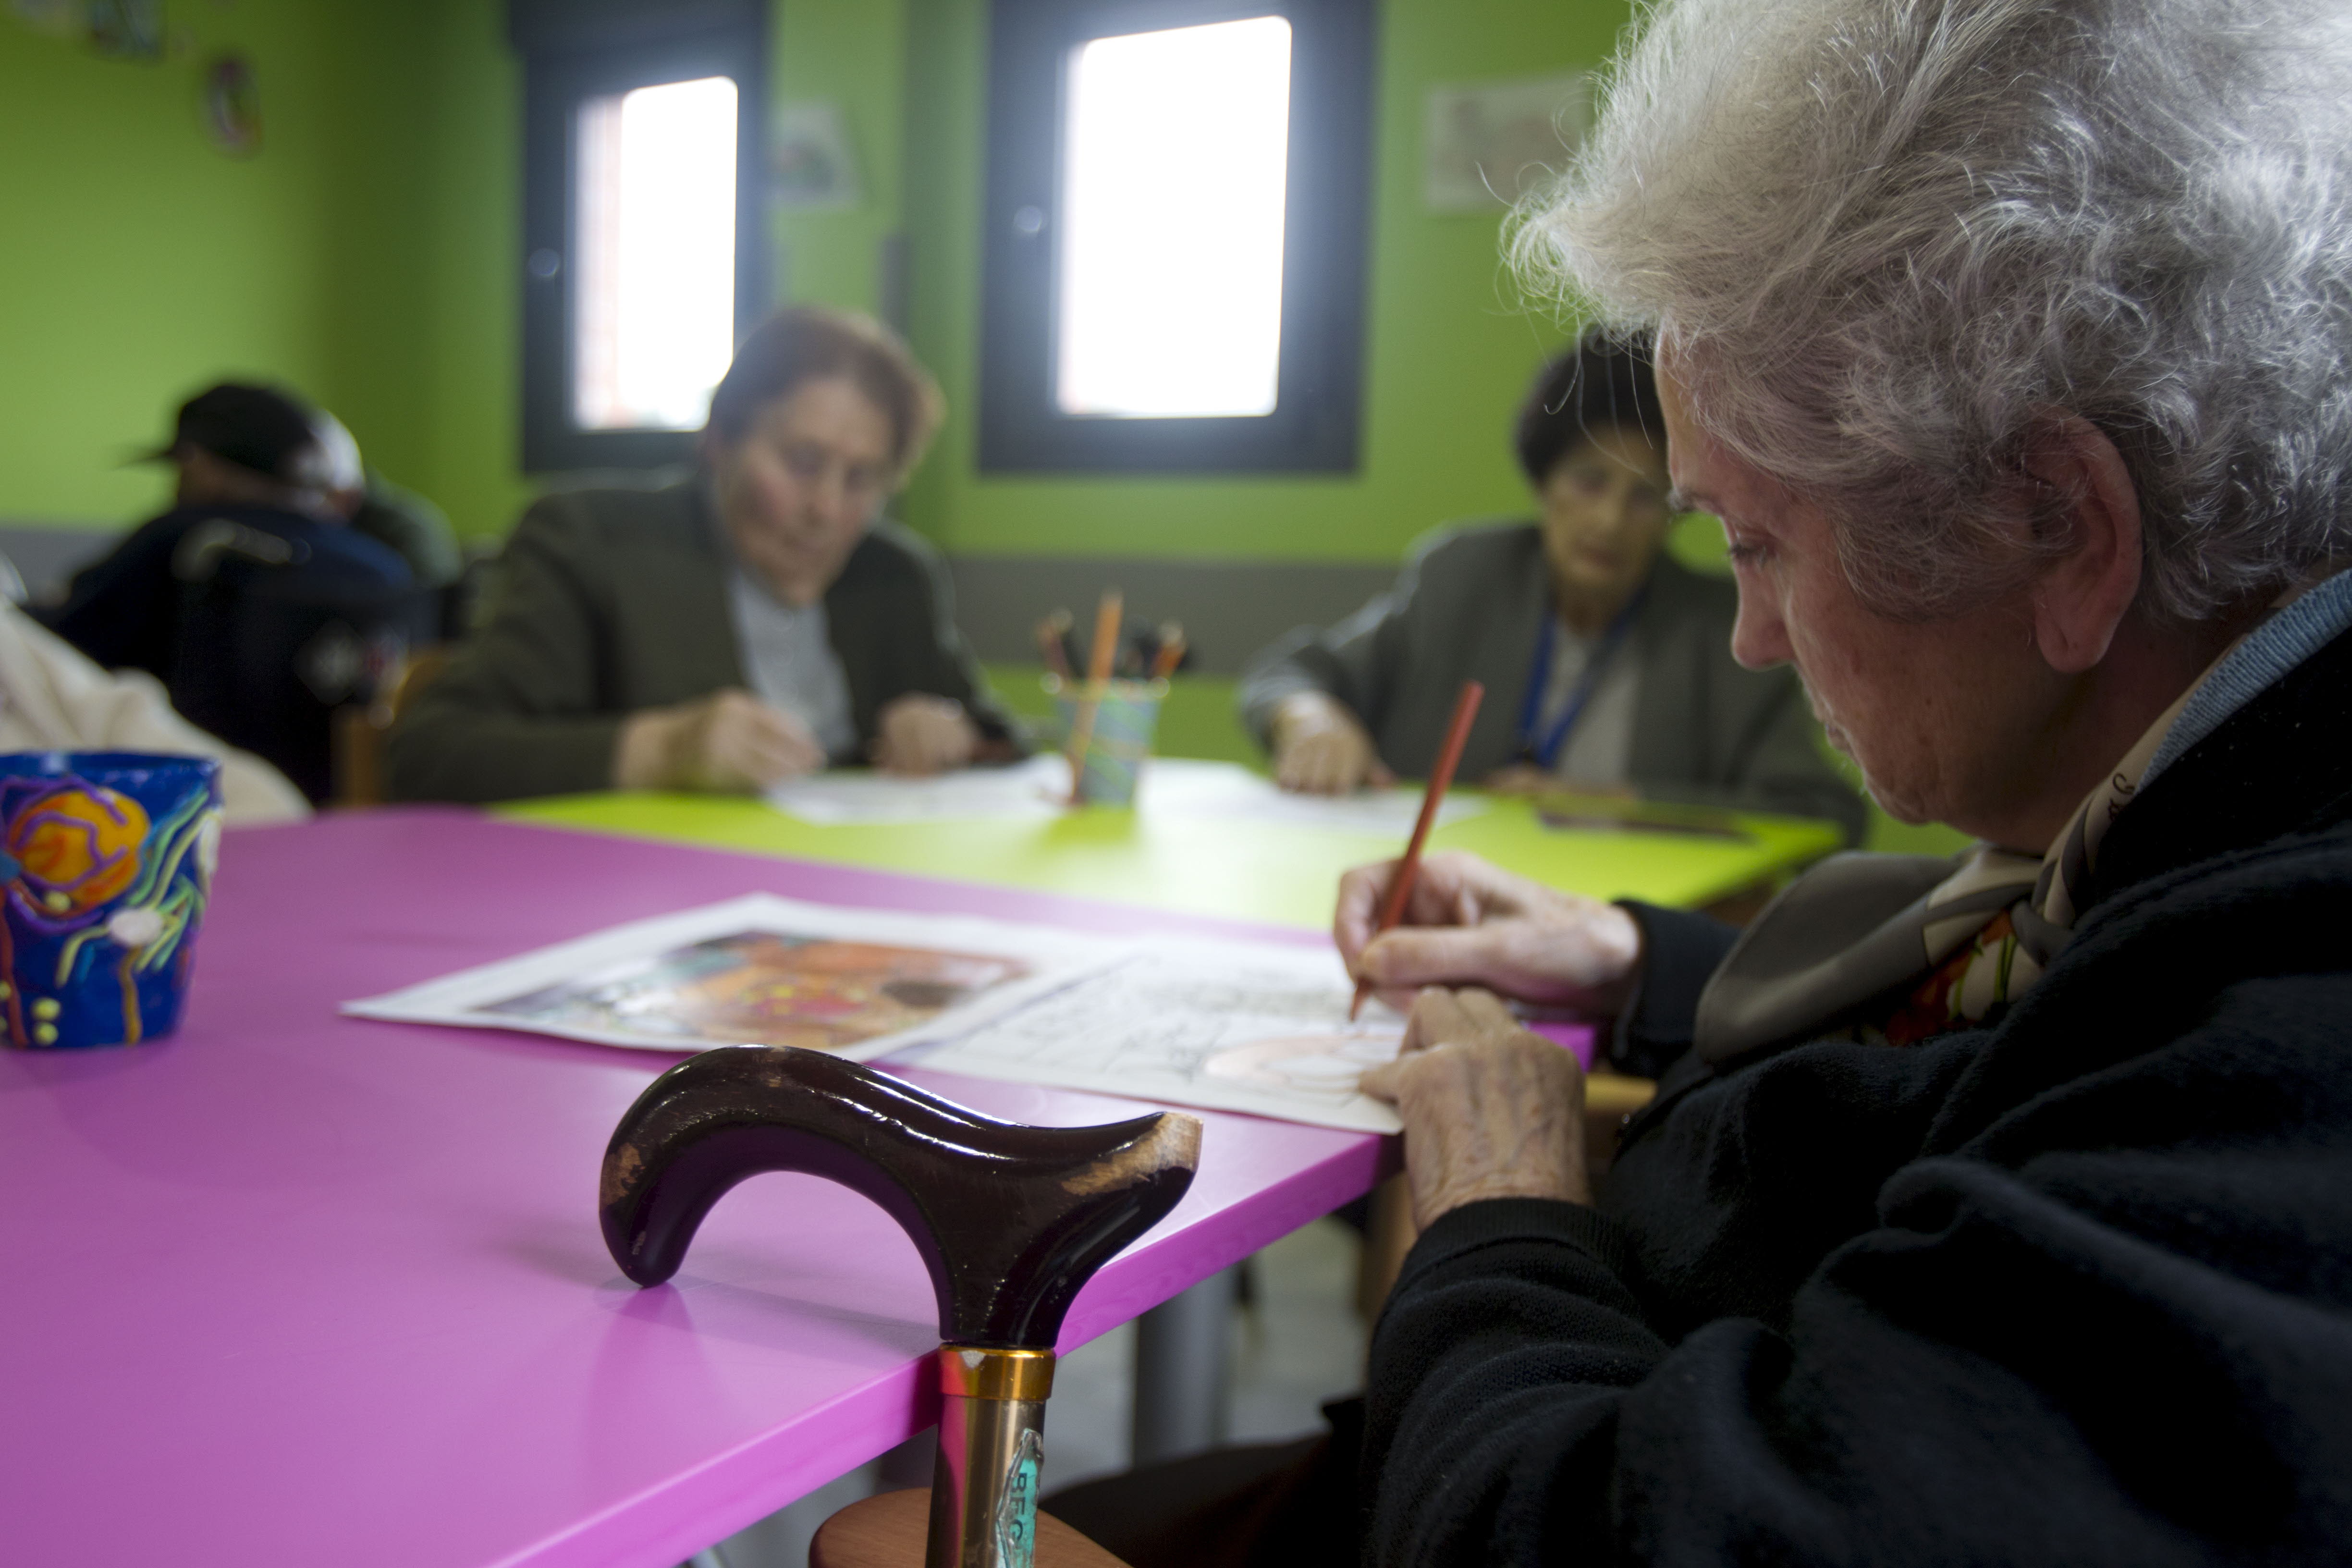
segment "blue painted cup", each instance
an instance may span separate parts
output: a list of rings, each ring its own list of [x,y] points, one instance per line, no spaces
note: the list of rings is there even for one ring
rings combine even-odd
[[[1144,763],[1151,752],[1160,706],[1169,689],[1167,681],[1111,680],[1097,708],[1078,779],[1077,796],[1085,804],[1126,807],[1133,805]],[[1079,683],[1065,684],[1050,675],[1045,684],[1055,702],[1064,736],[1074,739],[1083,703],[1084,686]]]
[[[132,752],[49,752],[0,754],[0,1036],[16,1049],[76,1048],[155,1040],[175,1031],[190,974],[194,938],[208,899],[220,832],[219,765],[206,758]]]

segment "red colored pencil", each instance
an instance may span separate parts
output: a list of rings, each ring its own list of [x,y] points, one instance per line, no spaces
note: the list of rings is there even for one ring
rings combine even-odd
[[[1483,684],[1475,680],[1465,680],[1458,695],[1447,733],[1433,768],[1419,816],[1402,863],[1380,912],[1374,937],[1399,925],[1413,890],[1425,843],[1459,762],[1484,692]],[[1353,1022],[1374,987],[1369,979],[1359,979],[1348,1017]]]

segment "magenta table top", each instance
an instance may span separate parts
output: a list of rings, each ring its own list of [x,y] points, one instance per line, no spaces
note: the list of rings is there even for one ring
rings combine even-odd
[[[202,1565],[671,1564],[929,1425],[934,1413],[918,1370],[935,1338],[933,1295],[912,1246],[866,1200],[809,1177],[764,1175],[721,1201],[673,1285],[638,1291],[613,1268],[595,1226],[597,1163],[616,1118],[669,1058],[523,1036],[341,1019],[336,1005],[607,925],[757,890],[841,903],[972,912],[1117,931],[1301,934],[1019,892],[499,823],[455,810],[395,810],[228,835],[181,1037],[140,1048],[0,1056],[0,1194],[12,1267],[0,1331],[0,1538],[7,1562]],[[1384,1153],[1377,1138],[1205,1111],[1202,1173],[1171,1220],[1103,1270],[1070,1312],[1064,1348],[1083,1342],[1370,1187]],[[992,1115],[1073,1125],[1136,1115],[1135,1101],[913,1072],[908,1076]]]

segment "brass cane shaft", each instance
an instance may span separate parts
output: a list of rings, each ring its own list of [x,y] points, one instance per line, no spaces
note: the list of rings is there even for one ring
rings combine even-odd
[[[1055,1357],[1051,1352],[985,1349],[942,1344],[938,1362],[943,1397],[926,1568],[1033,1568],[1044,1412],[1052,1384]]]

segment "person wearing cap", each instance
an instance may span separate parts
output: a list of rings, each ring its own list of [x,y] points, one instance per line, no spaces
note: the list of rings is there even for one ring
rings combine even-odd
[[[713,395],[697,475],[675,483],[572,490],[546,497],[527,510],[502,556],[497,603],[482,630],[407,707],[390,737],[391,789],[397,798],[479,801],[622,788],[746,792],[835,763],[860,762],[919,775],[1019,755],[1020,742],[956,629],[944,566],[926,542],[883,514],[939,422],[938,390],[901,342],[869,319],[804,306],[779,312],[745,340]]]
[[[1517,416],[1515,453],[1541,509],[1538,520],[1446,528],[1419,542],[1394,587],[1330,630],[1299,629],[1254,659],[1236,694],[1245,724],[1266,748],[1284,788],[1326,794],[1427,773],[1464,680],[1479,679],[1487,691],[1459,764],[1461,777],[1504,788],[1557,787],[1833,819],[1857,839],[1866,820],[1863,803],[1821,753],[1801,689],[1790,669],[1744,670],[1728,652],[1738,600],[1729,582],[1690,572],[1661,551],[1671,518],[1664,439],[1654,374],[1644,352],[1591,334],[1537,374]]]
[[[464,558],[445,514],[429,500],[392,482],[364,463],[356,442],[346,426],[329,411],[313,410],[313,427],[325,453],[328,468],[327,505],[355,531],[389,545],[407,562],[418,583],[434,589],[447,589],[464,575]]]
[[[154,456],[176,468],[174,504],[73,578],[63,604],[45,616],[51,630],[108,670],[143,670],[163,683],[180,710],[205,728],[268,759],[314,799],[324,798],[330,784],[326,708],[352,695],[352,671],[379,656],[374,627],[355,625],[378,612],[419,623],[431,617],[415,573],[395,549],[349,526],[338,492],[352,476],[336,469],[317,412],[289,395],[262,386],[225,384],[201,393],[180,407],[172,441]],[[254,668],[254,649],[285,643],[299,631],[291,605],[351,607],[268,657],[267,669]],[[297,676],[316,700],[296,693]]]

